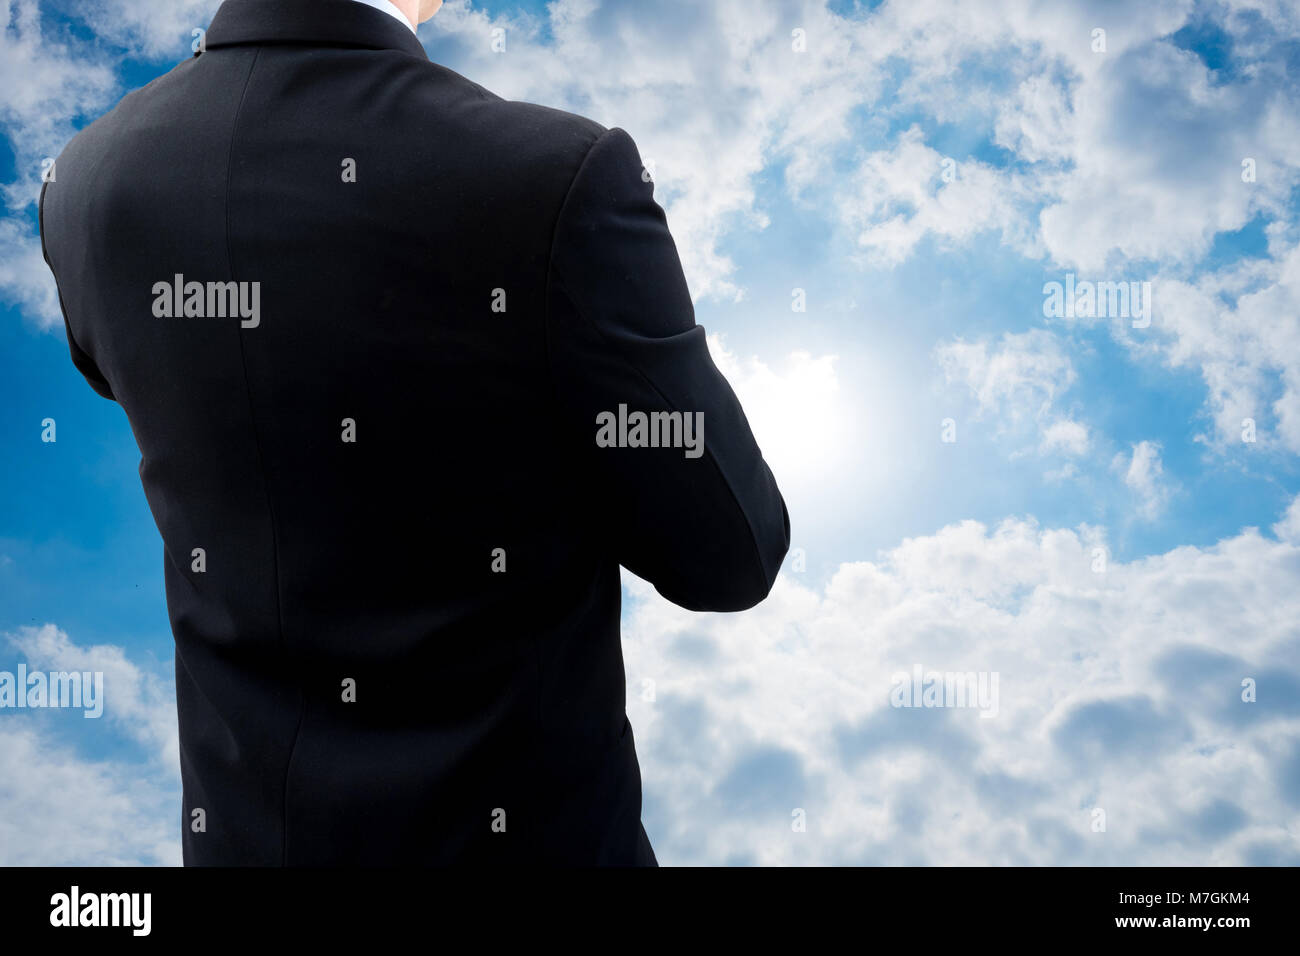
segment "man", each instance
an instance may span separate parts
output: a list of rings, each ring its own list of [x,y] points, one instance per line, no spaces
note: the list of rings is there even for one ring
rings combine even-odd
[[[225,0],[211,23],[203,51],[132,95],[70,142],[42,193],[42,239],[61,297],[73,361],[95,390],[123,406],[141,451],[140,476],[164,543],[166,594],[175,641],[186,863],[280,865],[505,862],[654,865],[655,858],[640,822],[640,776],[626,706],[620,639],[620,563],[686,609],[736,612],[767,596],[789,543],[787,510],[734,395],[711,362],[661,209],[629,135],[570,114],[500,98],[428,59],[413,30],[438,4],[392,0]]]

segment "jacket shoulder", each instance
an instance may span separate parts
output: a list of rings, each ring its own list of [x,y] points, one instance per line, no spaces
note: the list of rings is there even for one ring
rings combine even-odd
[[[461,128],[471,140],[527,163],[558,161],[563,165],[582,159],[590,148],[608,129],[596,121],[575,113],[525,101],[507,99],[440,64],[421,64],[432,87],[438,88],[442,98],[450,98],[454,105],[443,117]]]

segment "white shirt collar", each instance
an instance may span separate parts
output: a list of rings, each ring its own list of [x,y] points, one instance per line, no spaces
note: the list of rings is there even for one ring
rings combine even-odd
[[[356,2],[360,2],[382,11],[396,18],[406,27],[412,31],[412,33],[416,33],[416,29],[398,7],[389,0],[356,0]]]

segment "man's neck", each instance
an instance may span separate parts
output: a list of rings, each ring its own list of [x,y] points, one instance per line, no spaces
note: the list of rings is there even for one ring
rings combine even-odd
[[[413,30],[417,29],[419,22],[420,0],[390,0],[401,12],[405,18],[411,25]]]

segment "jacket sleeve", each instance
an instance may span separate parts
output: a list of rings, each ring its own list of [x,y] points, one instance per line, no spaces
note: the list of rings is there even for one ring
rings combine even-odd
[[[789,544],[789,519],[784,501],[754,439],[737,398],[710,358],[704,328],[698,325],[675,246],[632,138],[616,127],[603,133],[590,149],[574,177],[558,217],[551,253],[548,289],[548,350],[557,402],[591,482],[604,531],[622,565],[653,584],[662,596],[684,608],[701,611],[740,611],[759,603],[770,591]],[[677,423],[662,413],[680,413],[681,441],[672,447],[645,447],[656,426],[636,434],[636,411],[659,423],[657,436],[678,438]],[[621,427],[622,405],[629,425]],[[684,447],[688,434],[695,447]]]
[[[42,186],[38,202],[38,228],[40,233],[42,256],[54,279],[72,362],[95,392],[105,398],[117,401],[109,384],[90,356],[80,348],[76,341],[72,331],[62,293],[47,249],[45,215],[45,198],[49,183],[45,182]]]

